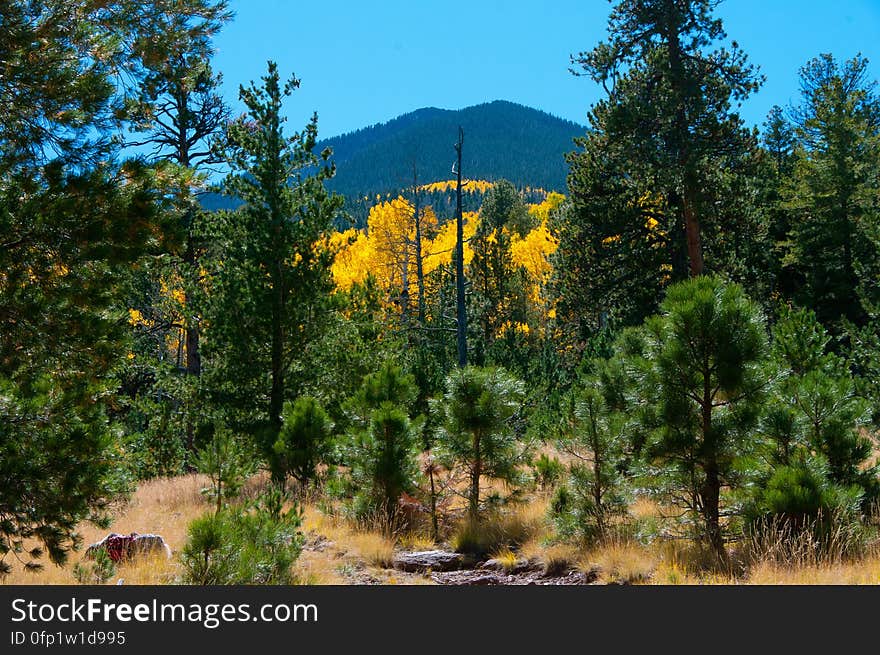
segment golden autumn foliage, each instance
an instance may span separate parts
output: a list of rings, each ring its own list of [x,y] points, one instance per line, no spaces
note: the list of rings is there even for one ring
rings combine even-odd
[[[528,210],[530,214],[543,223],[548,220],[551,212],[559,207],[565,199],[565,196],[559,193],[552,192],[547,194],[544,200],[540,203],[528,205]]]
[[[162,319],[145,316],[141,310],[134,308],[128,308],[128,322],[132,327],[148,331],[153,331],[161,327],[164,334],[164,356],[173,359],[180,365],[186,360],[186,344],[184,324],[185,316],[186,295],[183,286],[183,279],[176,273],[162,275],[159,281],[159,292],[158,301],[154,308]],[[134,359],[135,355],[129,352],[128,359]]]
[[[462,191],[465,193],[487,193],[495,184],[484,180],[467,180],[462,182]],[[449,180],[447,181],[440,181],[420,186],[420,190],[428,192],[443,192],[456,190],[457,184],[457,180]]]
[[[346,290],[372,276],[391,298],[398,298],[405,286],[411,298],[415,298],[417,293],[415,228],[414,209],[411,203],[403,197],[387,200],[380,200],[370,209],[366,229],[352,229],[335,233],[331,239],[331,247],[337,252],[332,271],[335,284],[341,290]],[[548,226],[549,215],[564,201],[564,195],[549,192],[543,202],[529,205],[529,211],[540,223],[524,236],[513,234],[510,241],[510,257],[515,266],[524,268],[529,278],[528,298],[543,315],[551,319],[556,313],[544,297],[544,289],[552,271],[550,257],[559,245]],[[442,267],[451,265],[456,241],[456,227],[454,219],[440,224],[431,207],[422,210],[421,221],[423,274],[427,276]],[[470,242],[476,233],[480,218],[478,212],[464,212],[464,264],[469,266],[474,255]],[[494,185],[488,181],[470,180],[464,187],[469,192],[485,192]],[[455,181],[442,181],[420,187],[426,191],[444,191],[455,187]],[[530,328],[524,324],[516,324],[505,328],[527,333]]]
[[[416,263],[416,235],[413,205],[404,198],[400,197],[393,200],[379,203],[371,208],[365,230],[351,229],[333,236],[332,243],[338,250],[332,269],[333,278],[338,288],[344,290],[372,275],[384,290],[398,293],[406,286],[412,298],[417,292]],[[423,273],[428,275],[439,267],[450,264],[455,243],[455,222],[450,220],[438,227],[438,219],[429,206],[421,211],[422,253]],[[464,212],[464,239],[470,239],[477,229],[478,213]],[[469,263],[474,254],[466,242],[464,256],[465,265]]]

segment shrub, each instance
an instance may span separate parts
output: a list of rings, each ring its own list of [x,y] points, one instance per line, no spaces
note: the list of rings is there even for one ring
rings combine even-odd
[[[317,466],[328,458],[332,447],[331,432],[333,425],[328,415],[318,401],[312,397],[300,397],[292,404],[286,402],[283,412],[283,424],[278,438],[274,446],[272,461],[273,474],[277,479],[284,480],[289,474],[303,486],[317,478]]]
[[[209,443],[197,455],[197,466],[199,471],[209,476],[211,485],[202,489],[202,493],[211,498],[216,504],[216,512],[221,512],[224,502],[237,498],[246,479],[253,471],[253,461],[243,446],[227,428],[218,422],[214,427],[214,433]]]
[[[862,490],[857,486],[842,487],[829,480],[827,466],[820,455],[809,460],[803,459],[776,468],[761,487],[748,511],[747,531],[753,549],[761,550],[761,559],[776,558],[782,551],[788,556],[798,553],[798,559],[848,556],[861,549],[865,532],[860,513]]]
[[[285,497],[277,488],[266,492],[252,507],[240,506],[227,507],[219,513],[206,515],[196,519],[189,526],[187,542],[182,551],[182,561],[184,568],[183,582],[190,584],[213,585],[254,584],[291,584],[294,580],[292,568],[302,549],[303,538],[299,530],[302,518],[298,506],[284,512],[283,506]]]
[[[413,491],[415,478],[417,474],[416,456],[418,451],[418,432],[404,411],[389,402],[383,402],[381,406],[372,412],[369,429],[356,432],[353,436],[349,457],[352,469],[352,477],[355,484],[355,512],[359,519],[369,516],[377,516],[383,527],[392,531],[396,526],[398,501],[403,493]]]
[[[543,452],[533,463],[535,482],[541,490],[546,490],[554,487],[558,484],[565,472],[565,466],[556,458],[551,458]]]

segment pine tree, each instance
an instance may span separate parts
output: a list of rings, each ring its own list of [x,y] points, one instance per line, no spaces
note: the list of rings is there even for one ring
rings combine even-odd
[[[327,461],[332,450],[331,435],[333,424],[321,405],[315,398],[304,396],[299,398],[293,403],[285,403],[283,414],[283,424],[277,441],[274,446],[274,456],[271,460],[271,467],[277,479],[284,480],[289,474],[303,487],[317,478],[319,465]]]
[[[524,394],[524,384],[500,368],[465,367],[454,371],[447,378],[446,391],[439,408],[443,413],[444,420],[438,434],[438,444],[450,466],[461,466],[467,471],[470,482],[467,494],[469,519],[476,522],[479,518],[482,475],[512,482],[518,478],[516,466],[524,461],[525,451],[518,443],[510,421],[520,409]]]
[[[572,62],[606,89],[609,96],[595,104],[590,113],[588,134],[576,142],[583,149],[570,155],[569,185],[571,202],[559,230],[561,319],[580,321],[579,336],[603,323],[605,317],[635,325],[654,310],[659,291],[668,284],[707,271],[727,270],[746,282],[759,273],[760,266],[751,261],[760,223],[749,207],[753,193],[746,181],[752,172],[756,141],[732,106],[756,90],[762,81],[734,40],[728,48],[720,44],[728,38],[710,0],[619,0],[609,16],[609,40],[572,58]]]
[[[219,137],[229,118],[229,111],[219,92],[221,76],[212,70],[209,60],[213,53],[212,38],[231,17],[226,0],[187,0],[183,3],[160,0],[149,7],[152,19],[144,22],[132,45],[133,52],[141,69],[140,84],[127,98],[125,117],[135,138],[127,144],[133,147],[150,147],[152,157],[172,162],[184,170],[183,183],[176,191],[176,208],[181,217],[181,246],[176,267],[180,269],[187,284],[183,299],[185,322],[185,369],[188,374],[199,375],[201,368],[198,321],[192,296],[197,289],[199,246],[195,241],[194,223],[199,213],[195,194],[206,182],[197,175],[219,159],[213,142]]]
[[[622,472],[628,435],[628,422],[622,406],[616,406],[609,391],[597,377],[583,382],[573,394],[573,404],[569,429],[558,441],[561,450],[571,455],[573,459],[569,469],[569,482],[557,492],[552,505],[552,513],[563,533],[574,534],[588,541],[604,541],[609,536],[612,518],[625,514],[627,497]]]
[[[402,493],[414,491],[418,468],[415,460],[419,450],[419,432],[423,418],[410,419],[410,413],[418,392],[413,375],[404,374],[402,368],[387,360],[377,372],[365,376],[361,387],[346,405],[353,416],[353,427],[349,434],[348,460],[352,468],[353,480],[360,490],[356,495],[357,511],[360,515],[378,511],[386,528],[393,528],[396,522],[398,501]]]
[[[868,321],[869,308],[880,300],[880,243],[877,238],[880,222],[877,200],[880,186],[880,103],[868,78],[868,60],[858,57],[840,65],[827,53],[811,61],[801,70],[803,101],[797,116],[797,147],[791,183],[785,190],[786,207],[791,215],[789,264],[804,277],[804,285],[796,295],[802,304],[813,309],[821,323],[839,333],[841,319],[862,326]]]
[[[111,131],[118,98],[113,76],[130,61],[123,45],[132,28],[119,3],[42,2],[21,0],[4,3],[0,32],[0,55],[5,67],[0,82],[0,291],[0,572],[8,572],[7,556],[20,557],[26,544],[32,543],[24,565],[35,569],[44,551],[53,563],[62,563],[77,542],[76,525],[85,518],[100,519],[109,502],[124,488],[119,451],[115,449],[112,416],[116,386],[114,375],[127,350],[126,315],[122,300],[123,282],[143,254],[161,252],[165,238],[162,193],[155,171],[137,162],[119,162]]]
[[[639,420],[648,437],[640,449],[644,459],[657,470],[652,479],[672,502],[684,509],[697,527],[697,534],[719,559],[725,559],[723,519],[727,512],[721,491],[739,487],[746,472],[740,469],[757,444],[754,432],[772,373],[768,365],[768,344],[761,312],[738,285],[724,282],[718,277],[700,277],[671,286],[658,314],[647,320],[643,328],[623,334],[619,346],[639,399]]]
[[[798,458],[825,462],[827,482],[842,489],[857,489],[863,510],[868,510],[880,495],[877,466],[868,464],[873,449],[870,440],[861,433],[869,418],[869,404],[857,395],[855,384],[846,360],[830,351],[831,338],[811,310],[786,310],[774,330],[773,347],[783,374],[778,384],[778,394],[786,411],[785,429],[774,433],[777,444],[784,440],[786,457],[779,462],[787,465]]]
[[[217,400],[259,434],[268,459],[281,429],[284,401],[302,392],[288,375],[307,347],[320,334],[328,309],[327,299],[333,287],[330,269],[334,254],[330,246],[330,234],[343,200],[325,190],[324,183],[335,171],[327,162],[331,152],[314,153],[317,136],[316,114],[303,131],[286,137],[281,103],[300,85],[295,77],[282,86],[275,62],[270,62],[261,86],[241,87],[240,96],[248,113],[228,127],[226,161],[233,171],[224,182],[228,194],[242,199],[242,208],[219,215],[211,228],[218,245],[211,282],[212,300],[208,318],[217,370],[212,372],[212,386]]]

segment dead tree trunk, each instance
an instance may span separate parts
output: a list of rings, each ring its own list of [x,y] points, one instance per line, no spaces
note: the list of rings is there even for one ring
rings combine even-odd
[[[467,325],[464,268],[464,250],[462,196],[462,174],[461,167],[463,140],[464,136],[463,129],[459,127],[458,140],[454,146],[457,154],[457,162],[455,167],[456,175],[456,288],[457,295],[456,302],[457,330],[458,364],[461,368],[467,366],[467,339],[466,335]]]
[[[413,167],[413,198],[415,229],[415,258],[417,282],[418,304],[418,319],[420,328],[424,328],[425,318],[425,290],[423,265],[421,217],[420,196],[418,184],[418,176],[416,164],[414,162]]]

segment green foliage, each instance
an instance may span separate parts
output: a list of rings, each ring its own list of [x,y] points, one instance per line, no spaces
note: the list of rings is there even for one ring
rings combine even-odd
[[[784,190],[785,206],[791,216],[790,248],[785,261],[803,277],[803,285],[795,294],[800,303],[814,310],[821,323],[839,333],[841,318],[861,326],[868,321],[868,306],[880,299],[880,242],[877,237],[880,220],[876,198],[880,190],[880,103],[874,91],[875,84],[868,81],[868,61],[859,56],[839,66],[831,55],[825,54],[808,62],[801,71],[803,99],[797,118],[797,146],[791,180]]]
[[[559,447],[573,456],[574,462],[570,466],[568,483],[555,494],[551,508],[551,514],[560,533],[566,536],[575,536],[587,542],[606,540],[610,535],[612,518],[625,515],[629,500],[623,475],[625,451],[629,425],[623,408],[614,404],[614,390],[605,389],[598,378],[588,379],[575,391],[570,431],[559,439]]]
[[[278,489],[267,492],[253,507],[233,506],[215,514],[209,514],[194,520],[189,527],[187,541],[181,553],[184,570],[183,581],[188,584],[211,585],[258,584],[292,584],[295,579],[292,567],[301,553],[303,538],[300,532],[301,514],[298,507],[283,511],[284,496]]]
[[[386,332],[387,325],[383,320],[383,311],[380,292],[373,278],[369,277],[363,284],[355,284],[346,292],[337,291],[330,297],[331,311],[321,332],[313,342],[307,344],[301,360],[294,363],[291,372],[300,380],[305,394],[317,398],[328,413],[338,434],[346,433],[352,419],[348,406],[350,398],[360,389],[364,376],[379,369],[383,362],[392,357],[398,356],[402,348],[401,341]]]
[[[477,521],[481,502],[480,489],[480,476],[493,477],[514,484],[519,481],[520,473],[517,466],[528,461],[527,454],[512,428],[512,419],[520,411],[524,395],[524,384],[500,368],[465,367],[452,372],[447,378],[446,391],[438,408],[444,418],[437,437],[442,457],[451,467],[458,466],[466,471],[470,480],[468,495],[469,516],[472,521]]]
[[[211,441],[198,453],[197,464],[199,471],[209,476],[212,486],[202,489],[202,493],[213,499],[216,504],[216,513],[220,513],[225,503],[237,498],[247,478],[254,470],[252,455],[243,446],[238,438],[222,423],[217,422],[214,426],[214,432]]]
[[[116,566],[105,548],[98,548],[95,553],[94,560],[89,563],[78,562],[73,568],[73,576],[80,584],[87,585],[102,585],[116,575]]]
[[[213,51],[211,40],[232,16],[226,0],[153,0],[151,20],[143,22],[132,44],[132,53],[140,70],[140,84],[126,97],[125,114],[130,131],[140,136],[134,145],[148,145],[154,147],[153,156],[171,159],[183,167],[197,168],[214,160],[210,140],[218,135],[228,117],[228,111],[219,93],[220,76],[212,71],[209,61]]]
[[[528,278],[526,271],[513,265],[510,250],[514,234],[525,235],[533,226],[534,220],[528,212],[522,197],[510,182],[502,179],[487,193],[480,211],[480,222],[471,243],[474,255],[467,272],[472,292],[469,297],[469,314],[472,318],[471,329],[475,333],[470,340],[474,363],[481,365],[489,363],[495,342],[499,339],[505,325],[509,326],[514,323],[529,323],[527,296]],[[509,362],[492,361],[491,363],[505,365]]]
[[[869,404],[872,416],[872,421],[875,427],[880,426],[880,333],[876,319],[860,329],[848,324],[846,331],[846,341],[848,345],[846,355],[854,374],[853,380],[857,394]]]
[[[397,506],[402,493],[414,491],[418,471],[416,456],[419,451],[418,429],[409,418],[404,410],[388,401],[384,401],[370,413],[369,427],[365,430],[360,430],[353,435],[348,460],[351,466],[352,478],[356,490],[355,499],[355,513],[361,517],[369,517],[378,514],[384,527],[391,529],[397,527]]]
[[[356,421],[362,425],[369,424],[371,412],[387,403],[400,407],[407,412],[413,407],[418,392],[413,374],[405,374],[402,367],[389,360],[384,362],[379,370],[364,376],[360,389],[349,400],[346,404],[347,408],[354,416]]]
[[[398,501],[402,493],[414,491],[418,474],[417,458],[420,448],[419,434],[423,418],[410,419],[409,412],[414,405],[417,394],[414,376],[404,373],[402,368],[387,360],[379,370],[364,377],[361,388],[346,404],[354,419],[354,425],[349,435],[347,459],[352,469],[352,479],[355,489],[355,513],[361,517],[379,515],[386,528],[395,528]]]
[[[274,448],[274,457],[269,462],[276,480],[284,480],[290,474],[301,486],[317,480],[317,466],[328,461],[332,448],[331,433],[333,424],[321,405],[315,398],[306,396],[297,399],[294,403],[286,403],[283,412],[283,424]]]
[[[154,416],[146,420],[142,430],[128,433],[123,443],[126,451],[128,464],[135,479],[141,480],[178,475],[183,472],[186,459],[186,452],[183,440],[175,429],[170,408],[165,404],[146,402],[139,404],[139,408],[130,413],[143,416],[142,411],[150,412]],[[135,418],[130,415],[129,419]]]
[[[97,519],[126,485],[115,433],[114,373],[126,350],[126,322],[121,304],[123,283],[143,255],[158,252],[164,245],[163,189],[158,170],[120,158],[112,143],[111,122],[117,105],[114,73],[132,60],[123,45],[136,29],[119,2],[83,3],[15,0],[4,4],[0,32],[0,58],[4,63],[0,97],[0,323],[0,573],[7,571],[6,555],[34,538],[44,547],[32,548],[28,568],[35,568],[45,549],[51,562],[62,563],[76,540],[75,525],[91,516]]]
[[[777,395],[781,404],[776,406],[771,416],[775,430],[770,432],[775,451],[786,456],[778,458],[783,465],[801,459],[825,462],[828,483],[843,489],[860,489],[862,507],[866,512],[880,496],[876,465],[867,465],[873,449],[871,442],[861,431],[869,419],[869,404],[857,394],[854,381],[845,360],[827,351],[829,336],[811,310],[790,310],[783,313],[781,319],[774,329],[774,350],[784,373],[778,383]]]
[[[785,557],[788,552],[797,557],[848,556],[862,552],[871,539],[860,510],[863,493],[857,486],[844,487],[831,481],[824,457],[817,456],[808,458],[803,457],[789,465],[777,467],[758,489],[755,498],[746,508],[746,533],[760,549],[772,551],[758,555],[766,560],[769,555]]]
[[[565,466],[555,457],[551,458],[545,453],[541,453],[539,457],[532,462],[534,470],[534,476],[537,486],[543,491],[555,488],[562,478],[565,472]]]
[[[821,518],[825,521],[840,517],[834,514],[841,511],[851,515],[857,515],[862,493],[857,487],[844,488],[835,485],[830,481],[827,468],[821,458],[814,458],[808,461],[801,459],[789,465],[775,468],[765,484],[759,489],[754,508],[750,511],[755,515],[753,521],[773,519],[779,520],[788,527],[804,527]]]
[[[767,337],[761,312],[738,285],[724,282],[718,277],[700,277],[672,286],[661,306],[661,313],[647,320],[642,329],[623,334],[619,347],[641,408],[636,416],[647,439],[641,450],[653,473],[647,483],[666,496],[666,500],[684,509],[696,528],[696,533],[719,557],[725,556],[721,516],[736,509],[723,503],[722,488],[738,489],[751,468],[749,457],[756,448],[755,430],[772,372],[769,363]]]
[[[713,15],[716,3],[706,0],[619,0],[610,13],[608,41],[571,59],[608,91],[608,97],[596,103],[590,111],[588,134],[575,142],[582,150],[569,154],[570,202],[558,227],[557,286],[561,299],[559,315],[579,326],[574,336],[582,341],[608,319],[635,326],[653,311],[665,285],[706,271],[722,271],[751,284],[761,273],[762,231],[758,213],[753,210],[754,190],[750,183],[756,142],[733,107],[757,89],[762,81],[734,40],[729,46],[721,21]]]

